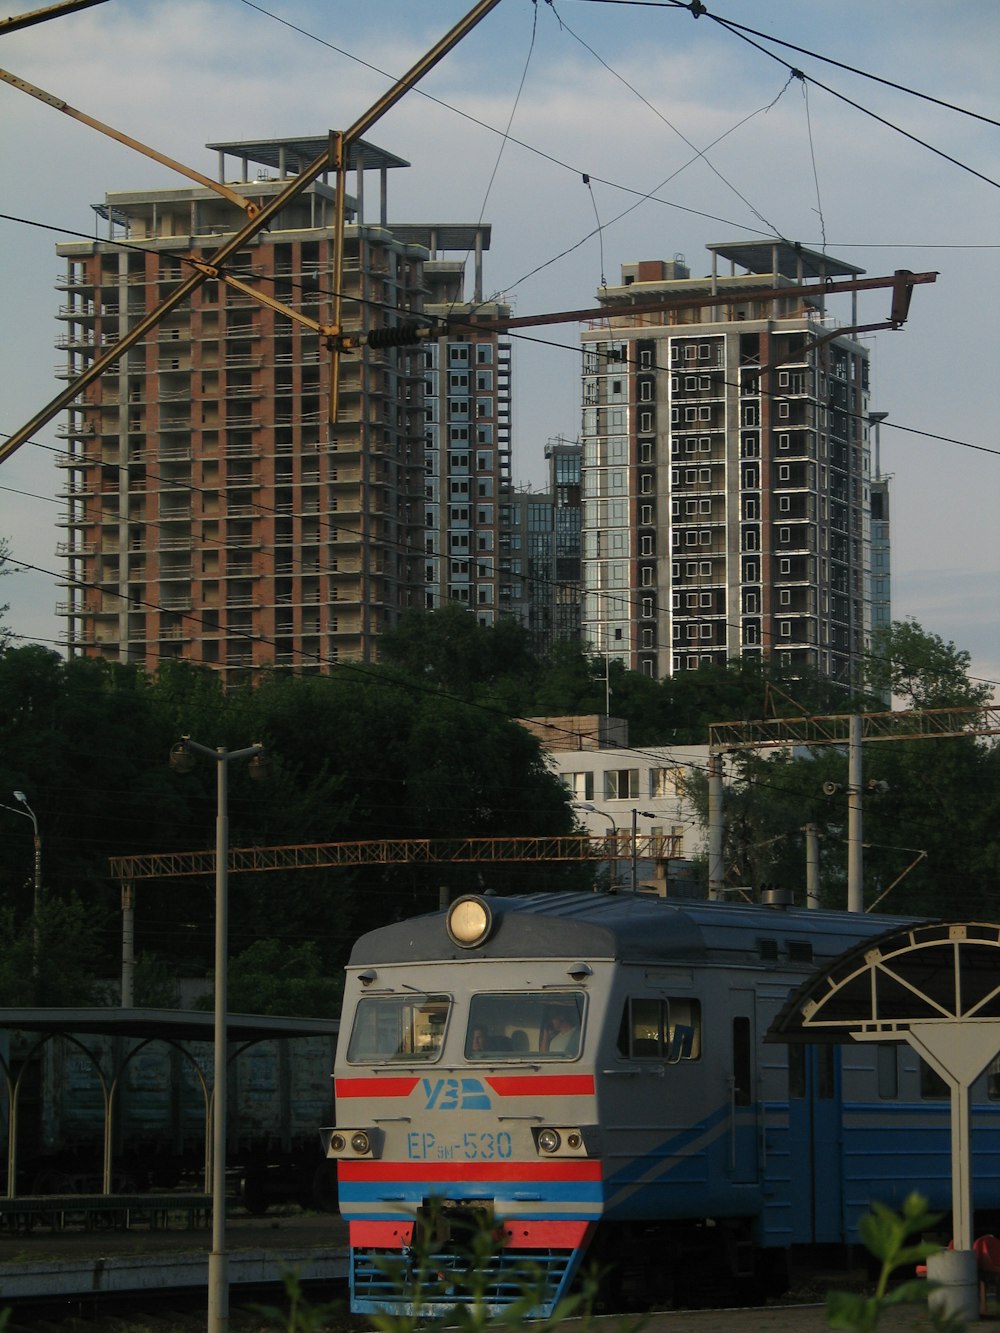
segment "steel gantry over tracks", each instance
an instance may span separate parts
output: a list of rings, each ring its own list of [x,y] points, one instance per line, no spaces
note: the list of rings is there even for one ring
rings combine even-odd
[[[507,862],[581,862],[624,859],[636,855],[649,859],[663,860],[678,856],[677,838],[668,834],[637,835],[634,847],[631,835],[623,829],[619,834],[515,837],[475,837],[444,839],[388,839],[229,849],[229,873],[280,871],[408,864],[465,864]],[[110,858],[111,877],[124,886],[139,881],[207,875],[215,871],[215,851],[207,849],[198,851],[157,853]]]
[[[864,742],[986,737],[1000,734],[1000,706],[970,706],[831,715],[803,715],[711,724],[709,730],[709,898],[724,896],[722,782],[722,757],[725,752],[834,745],[845,747],[848,753],[848,911],[865,911],[863,900],[862,768],[861,747]],[[818,899],[818,883],[807,890],[810,903]],[[818,858],[810,857],[814,867]]]
[[[589,862],[642,858],[666,861],[679,855],[679,838],[671,834],[635,835],[621,829],[617,834],[513,837],[475,837],[444,839],[387,839],[260,847],[228,848],[228,874],[279,871],[418,864],[479,864],[503,862]],[[122,1005],[132,1004],[135,958],[135,883],[215,874],[215,849],[197,851],[160,853],[110,858],[110,874],[120,884],[122,909]]]

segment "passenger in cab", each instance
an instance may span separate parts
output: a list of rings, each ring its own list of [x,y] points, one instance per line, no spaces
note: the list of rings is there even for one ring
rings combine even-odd
[[[580,1031],[577,1016],[568,1009],[558,1009],[553,1011],[543,1030],[540,1049],[544,1052],[569,1056],[576,1055],[579,1047]]]

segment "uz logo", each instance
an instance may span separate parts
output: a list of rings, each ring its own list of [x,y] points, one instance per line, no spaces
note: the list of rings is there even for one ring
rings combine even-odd
[[[457,1110],[490,1110],[490,1100],[479,1079],[450,1077],[433,1080],[425,1078],[421,1080],[424,1092],[427,1099],[426,1106],[428,1110],[452,1111]]]

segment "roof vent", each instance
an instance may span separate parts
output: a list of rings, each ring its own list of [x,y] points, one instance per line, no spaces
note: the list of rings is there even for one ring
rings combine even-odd
[[[790,889],[770,887],[763,890],[761,900],[764,905],[776,908],[787,908],[793,905],[793,897]]]

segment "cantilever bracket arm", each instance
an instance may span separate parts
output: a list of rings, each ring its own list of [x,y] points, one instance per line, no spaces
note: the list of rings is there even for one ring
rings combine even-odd
[[[318,157],[277,193],[263,201],[256,216],[249,218],[214,254],[215,261],[222,263],[268,226],[272,220],[319,175],[337,162],[331,149],[337,142],[343,152],[448,53],[501,0],[479,0],[472,10],[345,132],[331,136],[331,142]],[[207,280],[207,275],[197,271],[174,289],[151,311],[77,377],[30,420],[0,444],[0,464],[114,364]],[[342,256],[345,161],[338,167],[338,235],[340,239],[338,255]],[[337,358],[335,351],[331,379],[335,381]]]
[[[809,351],[826,344],[843,335],[888,330],[898,331],[906,321],[913,289],[916,284],[935,280],[937,274],[915,274],[909,270],[896,270],[892,282],[892,301],[889,319],[869,324],[843,326],[806,341],[798,352]],[[787,361],[774,361],[760,367],[757,372],[759,380]]]
[[[324,324],[312,319],[301,312],[235,277],[223,268],[192,256],[188,256],[186,261],[207,279],[219,281],[230,287],[247,295],[257,302],[325,337],[334,336],[337,332],[337,326]]]
[[[61,0],[59,2],[34,11],[0,20],[0,36],[32,26],[106,2],[108,0]]]
[[[71,106],[64,101],[6,70],[0,68],[0,80],[84,124],[213,191],[233,203],[246,213],[249,218],[255,218],[260,211],[259,203],[246,198],[219,181],[214,180]]]

